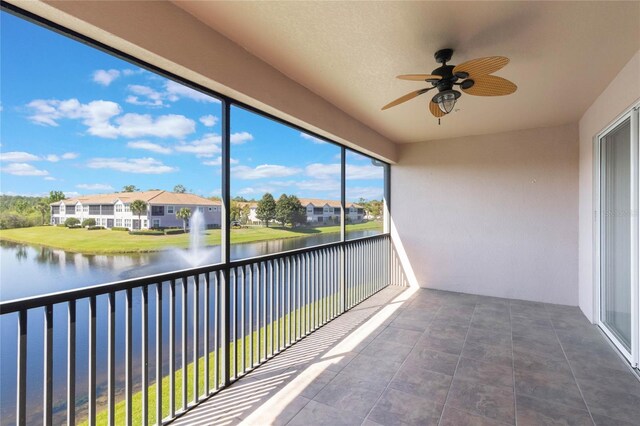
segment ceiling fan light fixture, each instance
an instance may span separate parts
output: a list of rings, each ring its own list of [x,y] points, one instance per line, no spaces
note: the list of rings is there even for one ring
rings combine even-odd
[[[455,105],[457,100],[461,96],[460,92],[453,90],[444,90],[433,97],[433,102],[437,104],[441,111],[446,114],[450,113],[453,109]]]

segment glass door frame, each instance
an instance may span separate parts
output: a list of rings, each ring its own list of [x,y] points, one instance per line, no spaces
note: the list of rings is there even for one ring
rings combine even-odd
[[[593,264],[594,268],[594,318],[596,323],[633,367],[638,368],[640,361],[640,231],[639,217],[640,159],[639,136],[640,132],[640,101],[629,108],[593,138],[593,172],[594,194],[593,201],[594,209],[593,213],[594,225],[593,233],[594,251]],[[602,237],[601,232],[601,153],[603,140],[609,133],[626,120],[630,120],[631,144],[631,194],[630,198],[631,220],[630,228],[631,232],[631,242],[630,246],[631,260],[631,351],[629,351],[622,345],[604,323],[601,314],[601,264],[602,260],[601,241]]]

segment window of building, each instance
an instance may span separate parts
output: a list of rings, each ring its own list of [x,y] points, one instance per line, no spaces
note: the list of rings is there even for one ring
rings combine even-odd
[[[115,226],[118,227],[122,227],[122,219],[115,219]]]
[[[126,203],[124,205],[124,212],[130,212],[130,204]]]
[[[154,216],[164,216],[164,206],[151,206],[151,215]]]
[[[174,208],[174,206],[173,205],[169,205],[168,207],[167,205],[167,214],[173,214],[175,213]]]
[[[123,210],[123,205],[121,204],[116,204],[115,207],[115,212],[122,212]]]
[[[132,220],[130,219],[124,219],[124,227],[131,228],[132,222]]]
[[[202,213],[204,213],[204,207],[198,207],[198,211]]]

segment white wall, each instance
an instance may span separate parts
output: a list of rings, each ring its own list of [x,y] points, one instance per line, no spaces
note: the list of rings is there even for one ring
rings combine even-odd
[[[580,156],[579,165],[579,307],[590,320],[594,321],[594,311],[593,298],[594,292],[593,269],[593,224],[595,207],[593,203],[593,139],[599,133],[618,116],[640,99],[640,50],[630,60],[598,98],[594,102],[584,114],[579,123]]]
[[[392,168],[392,221],[420,286],[461,292],[574,305],[578,304],[578,132],[576,124],[405,145],[401,148],[399,163]]]

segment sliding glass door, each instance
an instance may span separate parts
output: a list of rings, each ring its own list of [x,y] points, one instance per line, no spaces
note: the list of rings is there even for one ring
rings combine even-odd
[[[600,263],[599,312],[600,326],[632,364],[637,364],[638,354],[638,233],[638,127],[637,110],[631,110],[601,135],[599,139],[599,200],[600,204],[599,227]]]

